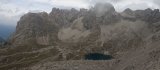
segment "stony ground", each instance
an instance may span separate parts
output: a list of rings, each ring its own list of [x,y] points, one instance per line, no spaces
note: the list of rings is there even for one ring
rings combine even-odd
[[[157,42],[153,43],[147,44],[143,47],[142,47],[135,49],[131,50],[127,52],[121,56],[117,58],[117,57],[111,60],[95,60],[97,61],[89,60],[79,60],[63,61],[46,61],[38,63],[30,67],[23,69],[26,70],[160,70],[160,51],[159,42]]]
[[[73,61],[61,61],[57,62],[59,61],[53,62],[49,62],[36,65],[28,69],[33,70],[111,70],[111,68],[113,64],[114,62],[115,64],[115,60],[110,61],[106,61],[102,60],[103,61],[97,61],[83,60],[76,60],[78,61],[75,60]]]

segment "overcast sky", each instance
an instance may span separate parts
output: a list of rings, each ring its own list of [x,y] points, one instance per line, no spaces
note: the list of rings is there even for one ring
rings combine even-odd
[[[0,0],[0,24],[6,25],[10,25],[15,26],[17,21],[19,20],[20,16],[21,16],[26,13],[29,12],[45,11],[49,13],[53,7],[64,8],[69,8],[73,7],[78,9],[79,8],[87,8],[91,5],[93,5],[98,2],[104,2],[102,3],[107,2],[112,3],[115,7],[117,11],[121,11],[125,9],[126,8],[130,8],[134,10],[137,9],[143,9],[150,8],[154,9],[158,8],[159,10],[160,6],[160,0]]]

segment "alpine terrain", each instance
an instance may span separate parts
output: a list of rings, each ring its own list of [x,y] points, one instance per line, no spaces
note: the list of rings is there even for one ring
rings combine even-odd
[[[158,8],[153,10],[149,8],[144,10],[132,10],[128,8],[122,12],[117,12],[111,4],[107,3],[97,3],[95,6],[89,9],[83,9],[77,10],[73,8],[71,9],[65,9],[53,8],[50,13],[42,12],[38,13],[34,13],[30,12],[22,16],[17,23],[16,31],[12,35],[5,45],[5,48],[0,49],[0,70],[160,70],[160,13]]]

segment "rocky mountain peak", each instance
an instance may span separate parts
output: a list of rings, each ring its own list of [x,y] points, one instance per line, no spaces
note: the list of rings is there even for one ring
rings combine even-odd
[[[106,14],[110,14],[115,12],[115,9],[112,4],[108,3],[98,3],[94,6],[93,10],[96,14],[97,17],[100,17],[105,15]]]
[[[129,14],[134,12],[129,8],[128,8],[123,11],[123,12]]]
[[[77,10],[73,8],[71,9],[65,9],[53,8],[51,12],[49,14],[45,12],[35,13],[28,13],[23,16],[22,16],[17,25],[16,31],[11,40],[12,43],[15,44],[27,44],[31,42],[31,41],[36,43],[37,44],[45,45],[49,45],[53,44],[53,40],[56,41],[62,41],[62,36],[64,40],[65,39],[69,39],[66,41],[70,40],[71,42],[75,40],[78,42],[81,41],[82,43],[83,39],[86,39],[95,34],[96,35],[97,33],[97,37],[96,37],[97,39],[99,34],[100,35],[102,25],[106,26],[108,25],[112,25],[118,23],[119,23],[125,20],[125,24],[128,20],[128,22],[138,21],[142,21],[144,22],[151,21],[158,22],[160,18],[159,17],[159,10],[152,10],[148,9],[144,10],[138,10],[134,11],[128,8],[124,12],[120,13],[116,12],[114,6],[108,3],[97,3],[94,7],[88,10],[87,9],[83,9]]]
[[[160,19],[160,13],[158,9],[156,9],[152,10],[148,8],[149,9],[142,10],[138,10],[134,11],[136,18],[147,22],[148,23],[154,23],[159,21]]]
[[[153,10],[149,8],[145,9],[146,12],[152,12]]]
[[[122,17],[128,20],[133,20],[131,21],[140,20],[145,21],[147,23],[154,23],[159,22],[160,18],[160,14],[159,9],[155,9],[153,10],[149,8],[148,8],[144,10],[134,10],[134,11],[130,9],[128,9],[124,10],[121,14]]]
[[[10,40],[11,45],[8,46],[13,46],[15,47],[0,50],[0,55],[3,57],[0,57],[0,70],[13,70],[11,69],[20,70],[24,69],[18,69],[24,67],[28,68],[32,68],[36,64],[35,68],[26,70],[40,70],[38,69],[46,70],[44,69],[53,70],[62,70],[68,68],[68,70],[75,70],[75,68],[80,70],[94,70],[90,68],[82,69],[78,68],[85,68],[78,61],[78,65],[73,64],[74,69],[68,67],[68,63],[73,60],[80,60],[80,62],[84,61],[87,65],[89,62],[92,68],[93,61],[86,62],[85,60],[85,55],[88,55],[96,53],[104,55],[111,55],[114,59],[106,62],[112,64],[107,64],[100,66],[98,66],[94,69],[97,70],[102,70],[109,69],[103,67],[108,66],[111,68],[108,70],[153,70],[157,67],[159,67],[160,57],[160,44],[159,46],[160,38],[160,13],[158,9],[153,10],[149,9],[143,10],[136,10],[126,9],[123,13],[116,12],[114,8],[111,4],[107,3],[98,3],[92,8],[88,10],[86,9],[82,9],[78,10],[74,9],[65,9],[53,8],[50,14],[45,12],[35,13],[28,13],[21,17],[17,24],[16,31],[13,35]],[[62,61],[60,65],[56,66],[58,61]],[[100,64],[105,61],[99,62],[94,64]],[[71,60],[65,63],[64,65],[63,61]],[[53,65],[51,63],[57,61]],[[60,69],[53,69],[58,67]],[[89,65],[84,66],[90,67]]]
[[[28,13],[21,17],[19,21],[18,22],[16,29],[16,31],[12,37],[11,42],[12,44],[17,45],[21,45],[32,44],[34,42],[36,44],[45,45],[49,45],[47,44],[51,43],[48,38],[50,38],[48,37],[52,34],[52,36],[54,36],[53,34],[57,31],[57,27],[55,27],[55,25],[50,22],[52,21],[50,21],[48,13],[44,12],[39,12],[41,13]],[[54,33],[50,33],[51,32],[52,32]]]

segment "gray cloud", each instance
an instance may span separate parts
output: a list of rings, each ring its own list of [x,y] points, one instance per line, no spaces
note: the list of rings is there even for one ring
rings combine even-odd
[[[154,3],[160,6],[160,0],[153,0]]]
[[[134,10],[139,9],[144,9],[148,8],[155,9],[160,9],[160,0],[90,0],[90,4],[94,4],[98,2],[102,2],[103,3],[108,2],[112,4],[113,4],[117,11],[122,11],[127,8],[130,8]]]

